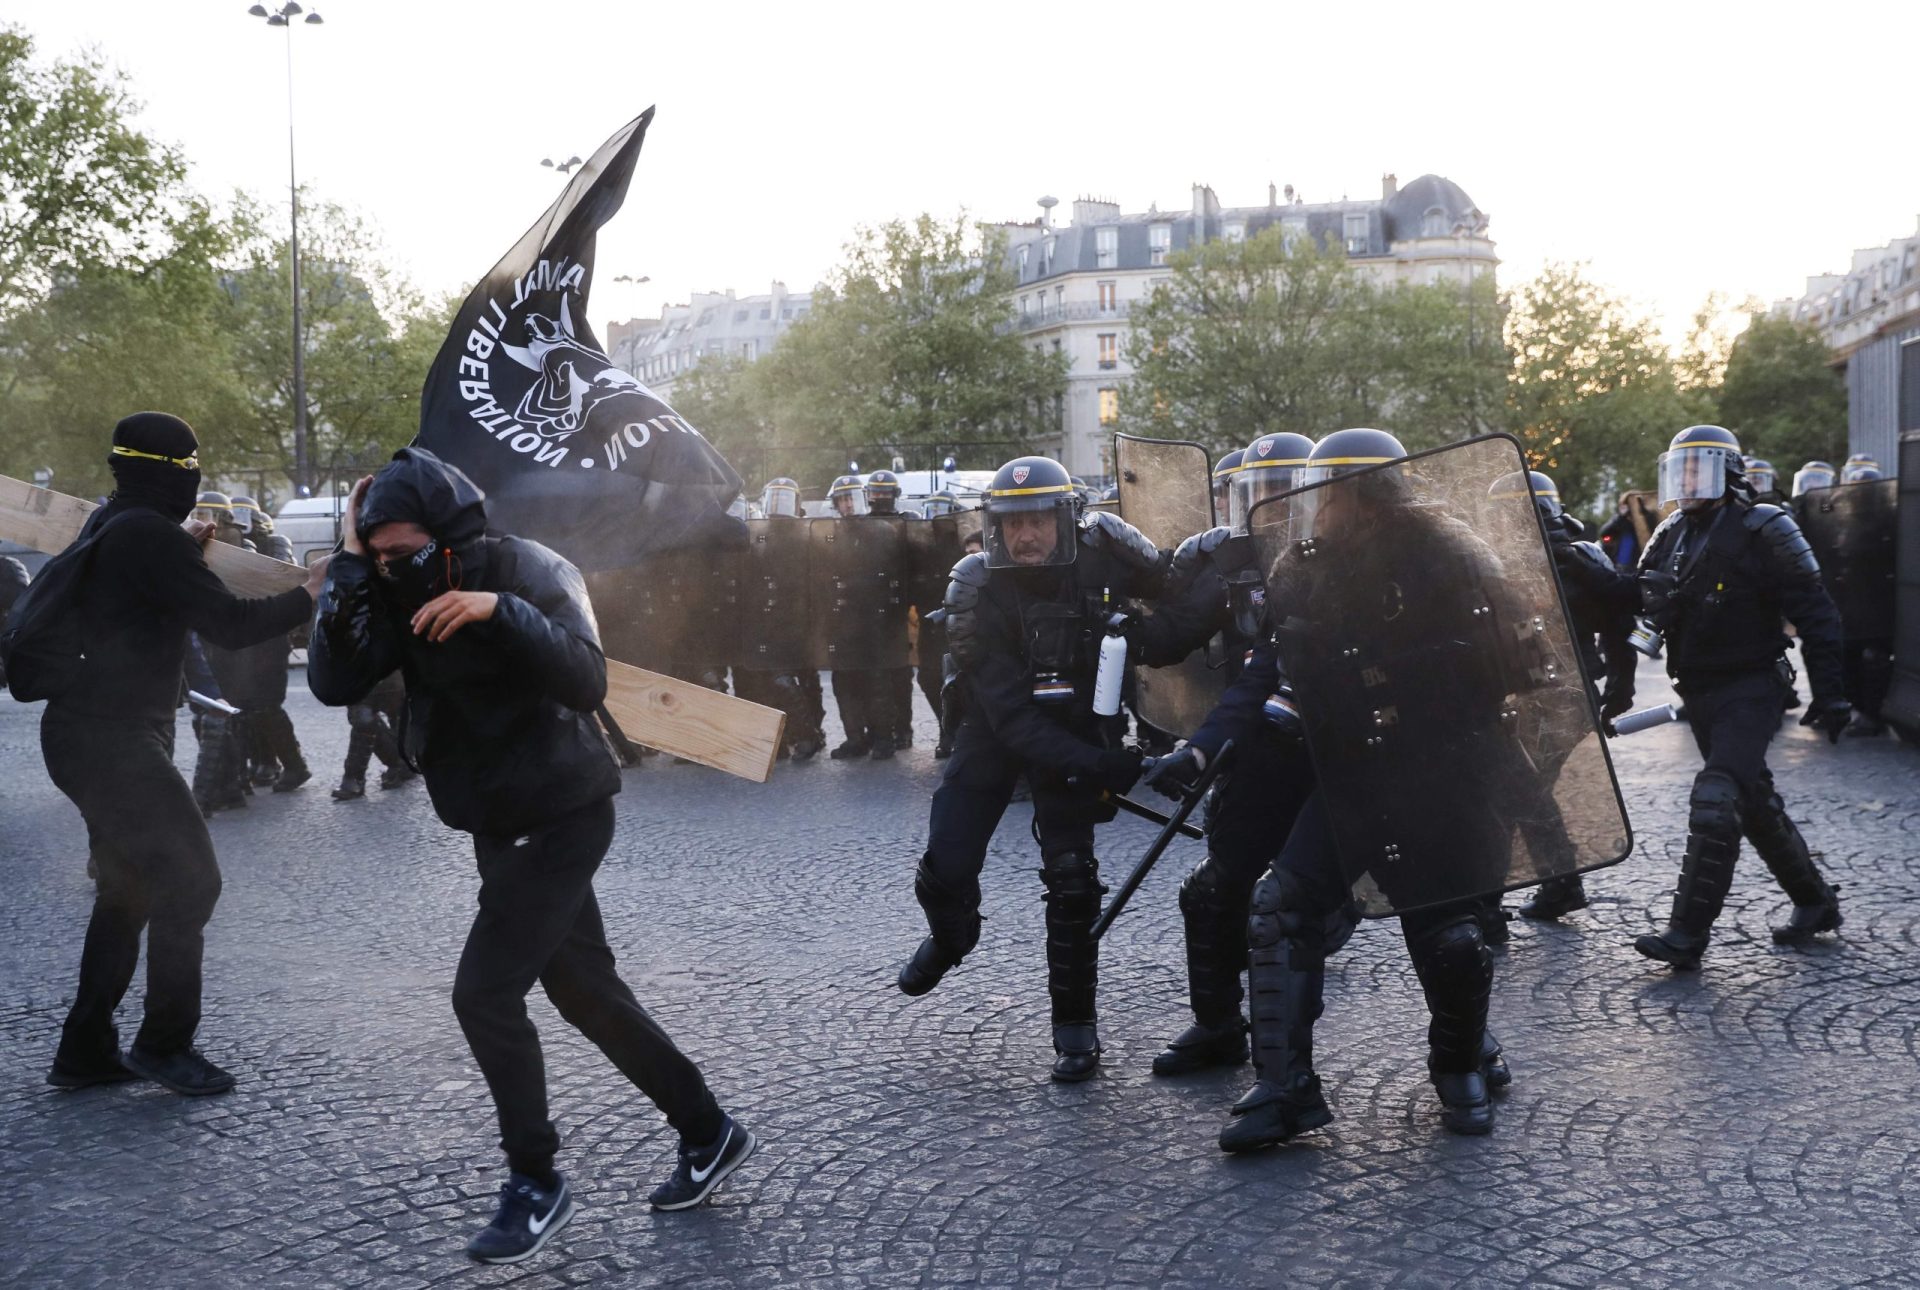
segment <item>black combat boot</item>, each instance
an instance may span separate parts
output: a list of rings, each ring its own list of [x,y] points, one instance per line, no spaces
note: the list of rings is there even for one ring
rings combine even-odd
[[[1285,876],[1268,871],[1254,888],[1247,932],[1249,951],[1248,984],[1256,1083],[1232,1108],[1232,1116],[1217,1139],[1223,1152],[1243,1152],[1272,1146],[1331,1122],[1332,1116],[1312,1067],[1312,1026],[1321,1014],[1324,979],[1324,953],[1319,920],[1292,909]]]
[[[1738,842],[1690,832],[1668,926],[1663,932],[1644,935],[1635,940],[1635,949],[1648,958],[1664,962],[1681,971],[1697,970],[1709,942],[1712,927],[1722,910],[1738,853]]]
[[[978,885],[969,892],[953,892],[931,873],[929,858],[924,854],[916,872],[915,895],[926,915],[930,931],[897,975],[898,989],[914,998],[930,992],[950,969],[958,965],[977,943],[982,919],[978,911]]]
[[[1099,884],[1097,862],[1090,852],[1075,850],[1044,857],[1042,871],[1045,890],[1048,970],[1056,1057],[1051,1076],[1057,1082],[1080,1082],[1096,1074],[1101,1051],[1096,1027],[1097,943],[1091,936],[1091,926],[1098,914],[1103,887]]]
[[[845,760],[865,758],[869,755],[870,746],[865,742],[849,738],[830,752],[830,760]]]
[[[1408,944],[1429,1010],[1429,1076],[1443,1103],[1443,1123],[1451,1132],[1467,1135],[1487,1134],[1493,1128],[1493,1111],[1489,1091],[1486,1023],[1493,975],[1492,959],[1476,920],[1468,918],[1425,934]]]
[[[363,799],[366,792],[364,778],[349,776],[343,778],[338,788],[332,791],[331,796],[334,801],[339,802]]]
[[[1520,916],[1532,920],[1551,921],[1588,906],[1588,897],[1581,877],[1577,874],[1546,879],[1517,910]]]
[[[1247,1024],[1242,1015],[1240,974],[1247,960],[1244,904],[1222,889],[1223,866],[1211,854],[1186,878],[1179,897],[1183,917],[1190,1003],[1196,1020],[1153,1059],[1152,1069],[1155,1075],[1170,1076],[1244,1063],[1248,1058]]]
[[[1825,882],[1814,863],[1806,843],[1777,794],[1770,794],[1766,801],[1743,814],[1744,831],[1773,876],[1794,904],[1788,924],[1771,929],[1774,943],[1784,945],[1805,945],[1820,933],[1838,930],[1843,921],[1837,898],[1837,887]]]

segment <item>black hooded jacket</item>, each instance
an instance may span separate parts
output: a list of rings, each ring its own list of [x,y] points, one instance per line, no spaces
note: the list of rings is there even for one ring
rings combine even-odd
[[[392,520],[418,523],[434,536],[432,595],[448,589],[496,592],[499,601],[491,621],[468,624],[441,644],[413,633],[409,621],[419,605],[363,555],[336,554],[315,611],[308,666],[309,686],[321,702],[338,707],[358,702],[396,669],[406,682],[405,751],[423,773],[436,811],[448,826],[481,835],[511,835],[531,830],[619,792],[619,770],[592,715],[605,698],[607,669],[582,576],[565,559],[534,541],[485,533],[485,495],[466,476],[423,449],[407,448],[376,478],[360,511],[361,536]]]

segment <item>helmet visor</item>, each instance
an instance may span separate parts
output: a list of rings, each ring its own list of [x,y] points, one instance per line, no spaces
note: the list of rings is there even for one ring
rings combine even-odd
[[[864,489],[853,488],[842,490],[832,493],[829,500],[835,515],[840,517],[863,516],[870,514],[870,509]]]
[[[1234,478],[1229,524],[1235,536],[1247,536],[1249,532],[1249,517],[1257,506],[1303,486],[1306,481],[1306,468],[1302,466],[1260,465],[1241,470]],[[1265,507],[1266,523],[1273,524],[1285,513],[1286,503]]]
[[[1763,494],[1773,492],[1776,486],[1776,473],[1771,466],[1749,466],[1747,472],[1747,476],[1755,492]]]
[[[769,487],[764,491],[761,505],[764,514],[770,517],[774,516],[795,517],[799,512],[797,490],[783,485]]]
[[[984,550],[989,568],[1035,568],[1072,564],[1076,553],[1076,510],[1072,493],[1014,500],[992,499],[983,524]]]
[[[1835,481],[1835,474],[1830,466],[1803,468],[1796,472],[1793,480],[1792,491],[1793,496],[1799,496],[1807,491],[1832,487]]]
[[[1726,461],[1728,450],[1718,446],[1696,448],[1684,447],[1670,450],[1659,457],[1659,500],[1662,504],[1717,500],[1724,495],[1726,484]]]

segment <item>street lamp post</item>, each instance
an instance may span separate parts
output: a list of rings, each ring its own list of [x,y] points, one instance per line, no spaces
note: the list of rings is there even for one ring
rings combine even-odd
[[[289,138],[289,176],[291,219],[290,257],[291,278],[294,442],[294,487],[296,495],[304,495],[309,491],[307,406],[304,376],[304,349],[301,319],[301,295],[298,235],[298,197],[294,137],[294,107],[291,35],[294,18],[303,14],[305,25],[320,25],[324,21],[318,12],[307,12],[293,0],[289,0],[278,9],[271,11],[257,2],[247,12],[252,16],[263,19],[269,26],[282,28],[287,32],[286,48]]]

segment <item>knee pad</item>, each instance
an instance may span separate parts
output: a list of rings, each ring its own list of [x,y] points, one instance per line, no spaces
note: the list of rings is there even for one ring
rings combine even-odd
[[[1248,932],[1249,946],[1255,949],[1270,948],[1283,940],[1317,943],[1320,920],[1309,915],[1299,879],[1289,871],[1269,869],[1256,883],[1250,905]]]
[[[1690,794],[1688,827],[1690,832],[1718,840],[1737,841],[1741,831],[1742,797],[1740,786],[1732,776],[1722,771],[1707,769],[1697,775]]]
[[[1211,916],[1226,912],[1227,895],[1223,888],[1221,865],[1210,853],[1189,875],[1180,888],[1179,902],[1182,913],[1191,916]]]
[[[1477,982],[1492,977],[1492,958],[1477,919],[1468,914],[1459,919],[1422,935],[1415,946],[1422,977],[1455,982]]]
[[[963,956],[976,946],[980,934],[979,893],[977,882],[972,885],[971,891],[958,891],[941,880],[931,868],[931,855],[923,855],[916,872],[915,895],[927,918],[930,931],[943,951],[956,958]]]
[[[1068,850],[1043,857],[1041,873],[1046,890],[1050,911],[1069,918],[1091,918],[1097,915],[1101,896],[1105,889],[1099,882],[1097,860],[1089,851]]]

